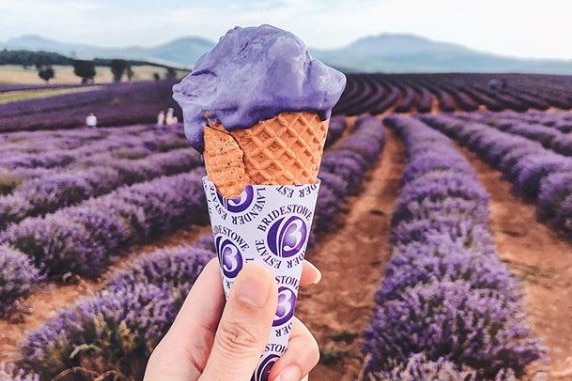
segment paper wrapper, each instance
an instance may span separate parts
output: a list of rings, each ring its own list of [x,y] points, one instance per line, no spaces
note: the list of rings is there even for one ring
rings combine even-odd
[[[293,320],[304,256],[309,236],[319,189],[319,183],[304,185],[248,185],[239,197],[234,199],[227,199],[220,195],[213,183],[204,176],[203,183],[206,194],[214,241],[220,264],[225,294],[227,298],[236,276],[247,262],[258,262],[264,264],[272,271],[278,285],[278,305],[266,347],[252,380],[257,381],[265,381],[272,366],[286,350]]]

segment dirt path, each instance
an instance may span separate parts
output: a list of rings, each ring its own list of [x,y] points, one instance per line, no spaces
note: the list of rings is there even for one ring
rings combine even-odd
[[[479,178],[491,195],[491,216],[490,225],[494,235],[499,256],[509,267],[514,275],[520,279],[525,291],[525,308],[536,337],[541,338],[550,351],[550,362],[547,366],[551,380],[572,380],[572,243],[566,242],[547,226],[537,221],[535,214],[535,206],[510,193],[511,184],[502,178],[500,172],[491,168],[474,154],[465,149],[461,149],[476,170]]]
[[[365,183],[363,192],[349,203],[349,210],[342,228],[331,234],[320,239],[318,247],[313,251],[308,253],[308,258],[321,269],[323,276],[321,283],[302,291],[296,313],[309,327],[316,337],[320,345],[322,356],[321,364],[312,372],[311,379],[318,381],[326,380],[347,381],[356,379],[362,364],[362,357],[360,353],[362,342],[361,336],[372,315],[374,303],[373,298],[389,255],[388,239],[390,218],[399,190],[404,161],[404,150],[400,142],[389,130],[388,138],[381,160],[376,166]]]
[[[198,227],[194,226],[178,230],[173,234],[143,246],[135,246],[123,257],[119,259],[96,281],[91,281],[80,279],[74,280],[74,284],[64,285],[51,283],[43,285],[24,302],[31,313],[13,317],[9,320],[0,320],[0,362],[10,362],[15,360],[17,355],[17,347],[24,338],[27,332],[38,327],[48,319],[56,314],[59,309],[70,305],[83,296],[92,295],[118,270],[126,267],[135,260],[144,256],[159,248],[192,242],[200,235],[211,231],[209,226]]]

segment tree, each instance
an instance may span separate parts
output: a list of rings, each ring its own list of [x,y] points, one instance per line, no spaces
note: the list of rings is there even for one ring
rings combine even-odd
[[[41,52],[36,52],[25,50],[12,50],[2,49],[0,52],[0,65],[21,65],[25,67],[35,66],[35,64],[39,63],[43,65],[70,65],[70,59],[57,53]]]
[[[174,80],[178,77],[177,76],[175,69],[171,67],[168,67],[166,73],[166,79]]]
[[[129,67],[126,60],[121,59],[112,59],[110,62],[110,66],[113,77],[113,81],[117,83],[118,82],[120,82],[123,75],[126,69]]]
[[[93,61],[85,60],[74,60],[73,63],[74,70],[74,74],[81,78],[81,83],[86,84],[93,81],[96,74],[95,66]]]
[[[50,66],[49,65],[47,66],[43,66],[38,69],[38,73],[39,77],[48,83],[49,83],[49,80],[55,77],[55,73],[54,69]]]
[[[126,75],[129,82],[131,82],[134,76],[134,72],[129,64],[126,69]]]

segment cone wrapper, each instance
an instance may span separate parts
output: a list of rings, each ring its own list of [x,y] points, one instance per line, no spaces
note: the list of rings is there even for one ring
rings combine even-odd
[[[271,367],[286,350],[293,319],[304,257],[309,236],[319,189],[319,183],[304,185],[248,185],[239,197],[232,199],[226,199],[217,191],[216,186],[205,176],[202,181],[206,194],[213,235],[221,270],[225,295],[227,298],[235,278],[246,263],[257,262],[266,265],[272,272],[278,285],[278,305],[266,347],[252,380],[257,381],[266,381]]]

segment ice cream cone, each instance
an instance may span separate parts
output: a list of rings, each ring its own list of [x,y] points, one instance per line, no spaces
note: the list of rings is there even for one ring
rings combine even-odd
[[[192,146],[204,155],[207,176],[203,180],[216,249],[221,267],[224,291],[227,297],[237,276],[246,263],[256,262],[265,264],[275,277],[278,287],[277,308],[265,349],[253,376],[253,381],[267,381],[271,366],[285,353],[292,327],[301,273],[320,185],[317,177],[332,108],[341,96],[346,82],[344,74],[312,58],[302,41],[292,34],[269,25],[253,28],[234,28],[223,37],[212,50],[197,61],[192,72],[173,88],[173,96],[182,107],[186,134]]]
[[[277,307],[265,349],[251,381],[268,381],[268,373],[275,362],[285,353],[292,328],[303,263],[312,223],[319,190],[319,183],[300,185],[264,185],[248,184],[239,197],[231,199],[224,198],[215,184],[205,175],[203,182],[207,200],[215,247],[219,260],[225,296],[228,297],[235,280],[246,263],[262,263],[271,271],[278,286],[278,294]]]
[[[206,127],[204,135],[205,146],[204,153],[205,164],[208,176],[223,196],[231,199],[237,197],[248,184],[287,185],[316,183],[320,162],[327,133],[328,120],[322,121],[315,112],[283,112],[274,118],[261,121],[248,129],[238,129],[228,132],[219,123]]]

